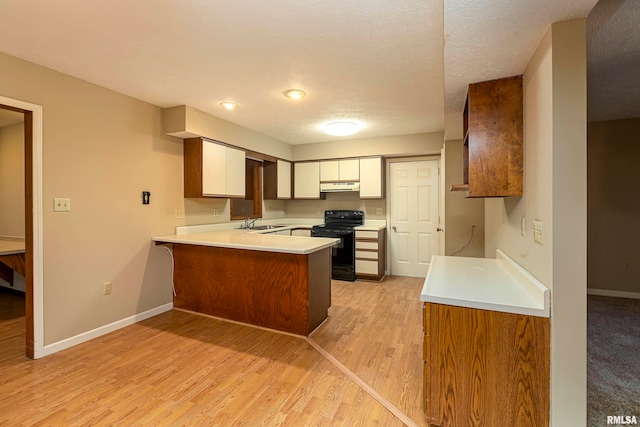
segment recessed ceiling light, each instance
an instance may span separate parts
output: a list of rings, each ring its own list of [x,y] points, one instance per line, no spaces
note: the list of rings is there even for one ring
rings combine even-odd
[[[345,136],[352,135],[360,131],[360,126],[354,122],[340,121],[337,122],[332,122],[324,125],[324,129],[325,133],[335,136]]]
[[[300,99],[306,96],[306,93],[301,90],[296,89],[292,90],[288,90],[285,94],[288,98],[295,99],[295,100]]]
[[[228,110],[233,110],[237,108],[238,108],[238,104],[231,102],[221,102],[219,105]]]

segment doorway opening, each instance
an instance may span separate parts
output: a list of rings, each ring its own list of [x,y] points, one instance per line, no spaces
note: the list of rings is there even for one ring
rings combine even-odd
[[[24,216],[7,226],[7,230],[16,230],[15,235],[11,236],[15,232],[9,231],[2,241],[13,242],[4,253],[0,253],[5,278],[10,280],[12,285],[14,277],[24,277],[24,287],[25,313],[25,355],[30,358],[38,358],[44,355],[43,322],[42,231],[42,108],[36,105],[0,96],[0,112],[7,116],[21,118],[23,129],[24,164],[22,176],[13,176],[12,181],[24,185],[23,209],[15,209]],[[21,237],[19,232],[22,226],[23,232]],[[17,247],[22,239],[22,247]],[[14,124],[20,126],[19,121]],[[15,185],[21,189],[22,185]],[[0,238],[4,237],[0,231]],[[7,273],[10,268],[11,274]]]

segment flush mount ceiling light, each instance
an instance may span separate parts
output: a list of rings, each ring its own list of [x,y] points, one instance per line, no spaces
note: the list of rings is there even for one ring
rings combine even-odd
[[[296,89],[292,90],[289,90],[285,92],[285,96],[292,99],[297,100],[302,98],[306,96],[306,93],[301,90]]]
[[[343,121],[334,122],[328,123],[323,126],[325,133],[335,136],[345,136],[352,135],[360,131],[359,125],[353,122]]]
[[[233,110],[238,108],[238,104],[231,102],[221,102],[219,105],[228,110]]]

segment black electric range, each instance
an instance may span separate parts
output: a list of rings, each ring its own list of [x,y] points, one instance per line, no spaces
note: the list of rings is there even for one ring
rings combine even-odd
[[[364,224],[364,215],[363,211],[342,210],[326,210],[324,216],[325,224],[320,226],[313,226],[311,233],[312,237],[326,237],[339,238],[341,241],[332,248],[332,278],[337,280],[356,281],[355,264],[355,232],[354,227],[359,226]]]

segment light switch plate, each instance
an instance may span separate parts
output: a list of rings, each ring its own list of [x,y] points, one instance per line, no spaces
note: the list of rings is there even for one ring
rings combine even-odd
[[[71,210],[70,205],[70,198],[54,198],[54,212],[68,212]]]
[[[534,220],[533,223],[533,232],[534,242],[539,243],[537,244],[543,245],[544,239],[544,228],[543,223],[542,221]]]

